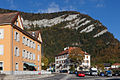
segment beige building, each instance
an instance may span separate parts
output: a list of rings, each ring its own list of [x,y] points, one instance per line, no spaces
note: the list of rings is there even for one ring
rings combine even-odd
[[[38,31],[33,32],[29,32],[29,33],[25,31],[23,25],[21,17],[19,13],[20,12],[11,12],[13,13],[8,13],[0,14],[0,71],[7,71],[11,72],[18,71],[40,71],[41,69],[41,45],[42,41],[40,32]]]

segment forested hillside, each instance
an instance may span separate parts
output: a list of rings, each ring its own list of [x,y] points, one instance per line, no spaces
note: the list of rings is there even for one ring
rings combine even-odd
[[[72,46],[76,46],[82,48],[82,50],[87,52],[92,55],[91,56],[92,64],[109,63],[120,62],[120,42],[116,39],[114,37],[107,29],[100,21],[94,19],[87,15],[79,13],[80,12],[70,11],[66,11],[62,12],[50,13],[39,14],[41,13],[36,14],[32,13],[27,13],[21,12],[22,15],[24,20],[25,30],[40,30],[41,32],[43,42],[42,47],[43,45],[43,53],[48,57],[50,61],[54,61],[54,56],[62,51],[64,47]],[[0,13],[11,12],[13,12],[10,10],[0,9]]]

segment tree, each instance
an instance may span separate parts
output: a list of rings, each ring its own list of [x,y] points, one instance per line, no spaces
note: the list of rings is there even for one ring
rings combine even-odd
[[[48,58],[44,56],[42,56],[42,62],[43,66],[42,64],[42,69],[47,69],[48,63]]]
[[[68,58],[69,58],[70,63],[72,63],[72,67],[71,68],[76,66],[77,67],[81,64],[84,57],[84,52],[80,49],[82,48],[75,48],[71,50]]]

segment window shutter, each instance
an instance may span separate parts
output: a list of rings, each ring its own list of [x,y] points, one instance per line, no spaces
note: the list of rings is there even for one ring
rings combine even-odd
[[[22,50],[22,56],[24,59],[25,54],[24,50]]]
[[[34,42],[34,50],[36,45]]]
[[[20,39],[20,34],[18,33],[17,37],[17,41],[21,40]]]
[[[19,56],[19,47],[17,50],[17,56]]]
[[[14,33],[14,38],[16,41],[16,30]]]
[[[23,35],[22,40],[23,45],[25,42],[25,37]]]
[[[31,49],[33,46],[33,42],[31,40]]]
[[[39,54],[38,56],[38,62],[39,60]]]

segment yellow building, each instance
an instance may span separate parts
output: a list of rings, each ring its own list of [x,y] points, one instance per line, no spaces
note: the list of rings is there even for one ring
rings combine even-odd
[[[41,45],[42,41],[40,32],[39,31],[33,32],[29,32],[29,33],[25,31],[23,25],[21,17],[19,13],[20,12],[13,12],[11,13],[6,13],[0,14],[0,71],[7,71],[11,72],[18,71],[40,71],[41,69]]]

